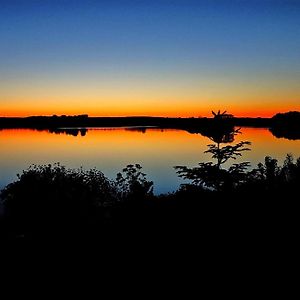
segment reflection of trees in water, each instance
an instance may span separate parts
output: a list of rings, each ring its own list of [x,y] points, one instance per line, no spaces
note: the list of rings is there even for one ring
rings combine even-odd
[[[56,128],[58,129],[49,129],[50,134],[51,133],[60,134],[65,134],[74,136],[78,136],[80,134],[81,136],[85,136],[87,133],[88,129],[84,128],[79,128],[81,129],[75,128],[68,128],[62,129]]]
[[[65,134],[74,136],[78,136],[80,134],[81,136],[85,136],[87,133],[89,129],[85,128],[54,128],[56,129],[51,129],[47,130],[51,133],[58,134]],[[137,132],[146,133],[147,129],[149,129],[149,127],[125,127],[127,128],[120,127],[120,129],[124,129],[127,131],[132,131]],[[102,128],[100,129],[107,130],[115,130],[115,128]],[[157,128],[155,127],[150,127],[153,128]]]
[[[196,133],[201,135],[207,137],[215,143],[232,143],[236,134],[240,133],[240,129],[236,129],[233,122],[232,115],[226,114],[226,111],[221,114],[219,110],[217,114],[213,112],[214,118],[212,119],[204,125],[198,128],[190,128],[187,130],[191,133]]]
[[[126,131],[130,131],[137,132],[146,133],[146,132],[148,128],[146,127],[129,127],[125,128]]]
[[[228,143],[232,143],[234,140],[235,135],[239,134],[241,133],[240,129],[242,128],[235,129],[234,127],[226,128],[225,128],[219,127],[221,128],[217,128],[211,131],[207,131],[205,134],[201,134],[207,137],[215,143],[219,144],[224,143],[224,144]]]
[[[277,138],[284,138],[290,140],[299,140],[300,138],[300,128],[297,129],[293,128],[288,128],[275,126],[269,129],[269,130],[272,134],[274,136]]]
[[[233,143],[236,135],[240,133],[241,128],[235,129],[232,123],[230,118],[226,119],[214,118],[211,123],[209,123],[201,128],[177,128],[177,130],[185,130],[193,134],[200,134],[203,136],[207,137],[215,143],[222,144]],[[269,129],[273,136],[277,138],[285,138],[291,140],[300,140],[300,127],[298,123],[292,123],[284,124],[282,120],[279,124],[275,122]],[[53,128],[48,130],[48,132],[58,134],[65,134],[75,136],[85,136],[89,130],[86,128]],[[154,126],[146,126],[142,127],[121,127],[127,131],[132,131],[137,132],[146,133],[148,129],[152,129],[154,128],[159,129],[163,132],[166,128],[162,128]],[[32,129],[39,131],[43,131],[46,129]],[[108,127],[106,130],[110,130]]]

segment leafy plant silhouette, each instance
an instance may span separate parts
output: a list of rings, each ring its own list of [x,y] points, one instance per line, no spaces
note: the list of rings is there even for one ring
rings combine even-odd
[[[209,145],[210,149],[204,152],[208,153],[212,153],[212,157],[218,161],[216,163],[210,162],[201,162],[198,167],[190,168],[183,166],[175,166],[176,171],[179,176],[185,179],[191,180],[192,184],[211,189],[219,191],[231,189],[238,184],[242,183],[246,179],[246,174],[245,172],[250,165],[250,162],[245,162],[233,164],[228,170],[222,168],[221,165],[228,161],[230,159],[236,159],[237,156],[241,156],[241,152],[249,150],[251,149],[243,147],[250,144],[250,142],[241,142],[236,145],[232,146],[227,146],[219,148],[214,145]]]
[[[267,156],[266,155],[264,163],[259,163],[257,167],[249,172],[248,171],[247,180],[245,186],[249,189],[253,189],[254,186],[257,191],[267,191],[271,193],[278,191],[284,191],[284,193],[296,195],[298,193],[298,189],[300,181],[300,157],[295,161],[291,154],[287,154],[286,158],[284,162],[283,166],[279,166],[277,159]]]
[[[127,199],[136,199],[138,202],[142,198],[153,195],[153,182],[146,179],[146,174],[141,171],[142,167],[138,164],[133,165],[131,164],[126,166],[122,171],[122,173],[118,173],[116,179],[116,185],[118,196],[118,198],[122,200]]]
[[[248,141],[242,141],[234,145],[228,145],[221,147],[220,144],[225,143],[232,142],[236,134],[240,133],[239,129],[235,130],[234,128],[226,127],[226,131],[220,124],[219,130],[214,130],[209,138],[216,143],[214,144],[208,144],[208,149],[203,153],[210,153],[216,162],[201,162],[198,167],[190,168],[186,166],[175,166],[176,173],[183,178],[191,181],[193,185],[218,191],[222,191],[231,189],[245,180],[247,167],[251,166],[249,162],[245,162],[233,164],[227,171],[221,166],[231,159],[235,160],[242,155],[242,152],[251,150],[247,146],[252,144]],[[221,114],[219,109],[218,113],[213,113],[214,116],[218,118],[226,114],[226,110]]]
[[[248,151],[251,149],[244,146],[252,144],[248,141],[242,141],[237,144],[232,146],[233,145],[223,146],[225,147],[220,147],[220,143],[214,144],[209,144],[208,147],[209,149],[203,153],[210,153],[212,154],[212,158],[217,160],[217,161],[216,165],[218,169],[220,169],[222,164],[226,163],[229,159],[235,159],[240,156],[241,156],[243,151]]]
[[[83,226],[89,226],[94,227],[94,224],[103,224],[109,221],[113,208],[117,206],[125,206],[133,203],[138,206],[146,197],[152,195],[152,182],[146,180],[146,174],[141,172],[142,167],[138,164],[134,165],[129,165],[123,169],[123,174],[119,173],[116,180],[110,180],[100,171],[96,169],[85,170],[81,168],[79,169],[69,169],[57,163],[53,165],[33,165],[18,176],[18,180],[5,187],[0,193],[0,198],[3,203],[6,217],[12,222],[17,229],[18,234],[25,234],[34,232],[40,235],[44,235],[47,232],[63,233],[62,229],[71,230],[76,236],[76,231]]]

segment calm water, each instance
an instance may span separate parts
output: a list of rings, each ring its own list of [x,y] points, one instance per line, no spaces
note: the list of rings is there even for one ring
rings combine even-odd
[[[150,128],[145,132],[123,128],[113,129],[100,128],[96,129],[89,129],[84,136],[78,135],[56,134],[45,131],[39,131],[23,129],[17,130],[0,130],[0,188],[16,179],[16,174],[27,168],[30,164],[45,164],[59,162],[67,167],[76,168],[82,166],[87,169],[94,167],[101,170],[108,177],[115,178],[116,173],[128,164],[133,163],[138,163],[142,165],[144,171],[154,183],[156,193],[170,192],[177,189],[182,180],[177,177],[173,166],[178,165],[196,166],[198,162],[210,160],[210,155],[202,153],[207,149],[207,145],[213,143],[210,139],[199,134],[193,134],[180,130],[165,130]],[[295,157],[300,156],[300,140],[277,139],[266,129],[241,128],[241,133],[235,137],[234,143],[247,140],[252,142],[251,151],[244,152],[241,161],[250,161],[253,167],[267,155],[271,155],[282,163],[287,153],[293,153]]]

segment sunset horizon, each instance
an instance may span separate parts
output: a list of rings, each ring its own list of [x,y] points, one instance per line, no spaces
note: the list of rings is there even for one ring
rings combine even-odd
[[[88,115],[88,117],[94,117],[98,118],[105,117],[115,117],[120,118],[125,117],[123,118],[130,117],[148,117],[171,118],[213,118],[211,110],[218,111],[218,109],[213,109],[203,113],[189,113],[177,114],[157,113],[153,114],[149,113],[137,113],[125,114],[127,113],[122,114],[114,113],[116,114],[104,113],[91,113],[78,111],[66,113],[67,112],[50,112],[32,113],[28,112],[24,113],[9,113],[0,115],[0,118],[21,118],[43,116],[41,117],[62,116],[67,116]],[[285,113],[295,111],[299,111],[294,109],[281,110],[268,112],[263,112],[257,111],[244,112],[238,113],[240,112],[233,113],[232,110],[221,109],[221,111],[225,111],[230,114],[234,117],[241,118],[271,118],[279,113]]]
[[[120,116],[209,117],[211,110],[225,110],[237,117],[270,117],[279,112],[300,111],[300,2],[291,0],[286,1],[276,0],[247,1],[231,0],[199,1],[163,0],[152,3],[145,1],[93,1],[33,1],[15,0],[0,2],[0,35],[1,39],[0,64],[0,117],[21,117],[33,115],[62,115],[87,114],[91,116]]]

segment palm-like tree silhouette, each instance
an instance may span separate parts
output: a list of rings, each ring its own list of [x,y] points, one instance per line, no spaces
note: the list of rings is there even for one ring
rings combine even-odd
[[[216,122],[212,122],[210,127],[206,130],[206,134],[205,134],[209,139],[218,144],[223,143],[232,143],[234,140],[234,136],[240,133],[240,127],[239,129],[235,129],[233,123],[228,120],[234,116],[231,114],[227,114],[226,110],[222,112],[219,109],[217,113],[213,111],[212,112],[214,119],[212,119]]]
[[[212,112],[212,113],[214,117],[214,119],[220,120],[223,119],[227,118],[231,118],[234,116],[230,114],[229,113],[228,115],[226,110],[221,113],[221,112],[219,109],[217,113],[213,111]]]

